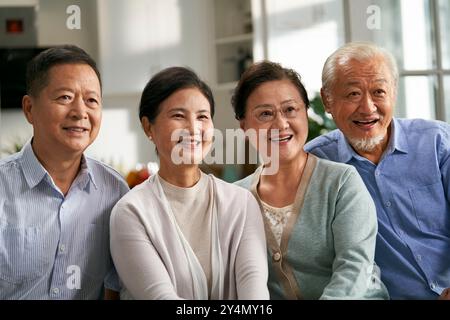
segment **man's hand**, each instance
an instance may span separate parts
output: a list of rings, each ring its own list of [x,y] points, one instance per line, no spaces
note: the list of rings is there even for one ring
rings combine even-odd
[[[440,296],[439,296],[438,300],[450,300],[450,288],[445,288],[447,289],[444,289]]]

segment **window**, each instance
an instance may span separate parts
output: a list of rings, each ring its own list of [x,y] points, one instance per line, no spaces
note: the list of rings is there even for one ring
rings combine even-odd
[[[346,36],[348,40],[372,41],[390,50],[397,59],[400,75],[396,116],[411,118],[436,119],[450,122],[450,0],[347,0],[347,6],[350,28],[346,29],[352,34]],[[371,30],[365,25],[361,25],[361,15],[368,18],[367,7],[373,5],[379,7],[380,25],[378,29]]]

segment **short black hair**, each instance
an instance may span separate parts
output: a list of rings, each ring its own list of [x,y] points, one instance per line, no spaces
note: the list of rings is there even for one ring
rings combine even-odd
[[[37,96],[42,89],[48,84],[48,77],[49,71],[54,65],[69,64],[87,64],[94,70],[98,78],[100,85],[100,89],[102,86],[101,77],[95,61],[82,49],[74,45],[63,45],[61,46],[56,46],[48,49],[40,53],[31,60],[27,65],[26,78],[26,86],[27,94],[30,95]]]
[[[301,81],[301,77],[295,70],[287,68],[283,68],[280,64],[269,61],[260,61],[262,62],[255,63],[246,70],[242,75],[235,89],[231,99],[231,103],[237,120],[242,120],[245,116],[246,106],[247,100],[253,91],[266,82],[280,80],[289,80],[297,89],[307,109],[309,106],[309,99],[306,90]]]
[[[154,122],[160,111],[160,104],[171,95],[178,90],[188,88],[197,88],[207,99],[210,105],[211,118],[214,116],[214,99],[210,87],[203,81],[199,78],[195,72],[188,68],[182,67],[170,67],[161,71],[152,77],[144,88],[141,98],[139,108],[139,118],[142,122],[143,117],[147,117],[151,124]]]

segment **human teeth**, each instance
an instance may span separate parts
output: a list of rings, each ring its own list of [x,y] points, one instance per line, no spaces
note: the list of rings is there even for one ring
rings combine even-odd
[[[67,130],[78,132],[82,132],[85,130],[82,128],[67,128]]]
[[[375,120],[367,121],[357,121],[355,122],[366,124],[373,123],[379,120],[375,119]]]
[[[278,142],[282,141],[286,141],[291,140],[289,139],[293,136],[286,136],[288,137],[281,138],[277,137],[279,138],[271,138],[272,141]]]
[[[197,140],[190,140],[182,139],[179,143],[188,145],[193,144],[197,145],[201,143],[201,141]]]

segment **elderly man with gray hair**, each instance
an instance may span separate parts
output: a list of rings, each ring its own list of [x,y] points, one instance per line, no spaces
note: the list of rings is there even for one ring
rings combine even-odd
[[[315,139],[305,146],[305,150],[323,158],[353,165],[362,177],[376,205],[378,220],[378,232],[375,259],[381,270],[381,277],[392,299],[450,299],[450,202],[450,125],[443,122],[418,119],[398,119],[393,117],[398,85],[398,71],[396,63],[391,54],[384,49],[369,43],[349,43],[335,51],[326,61],[323,69],[321,95],[327,112],[331,114],[338,129]]]

